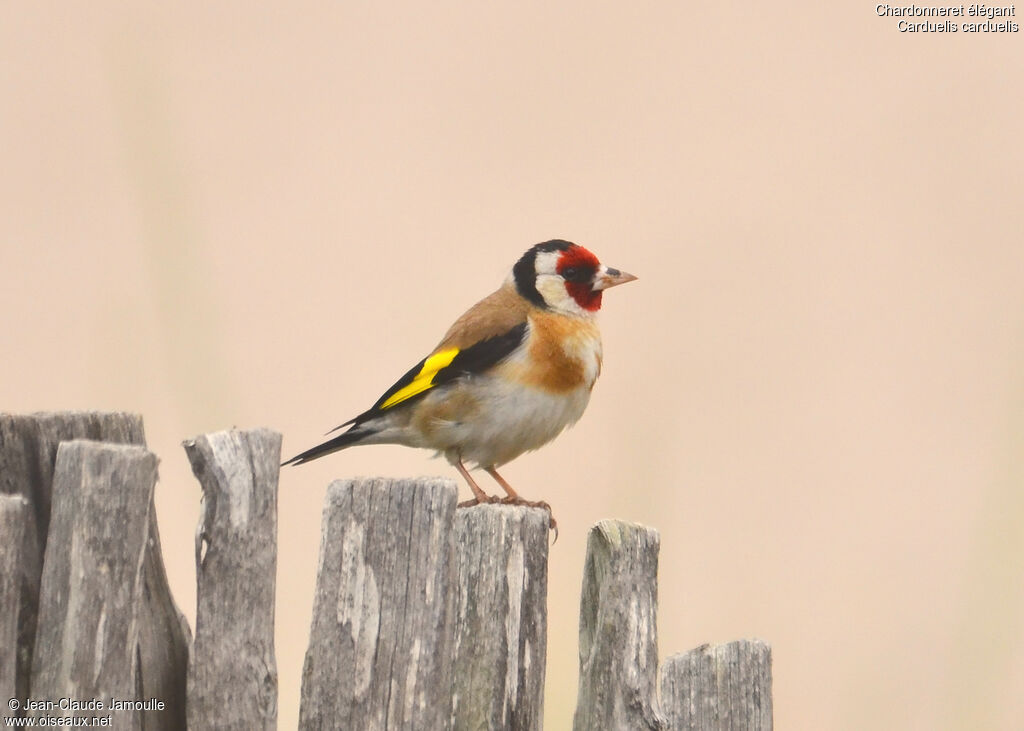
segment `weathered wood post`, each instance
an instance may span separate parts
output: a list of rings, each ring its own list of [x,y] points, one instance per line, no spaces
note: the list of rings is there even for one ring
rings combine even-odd
[[[455,537],[458,591],[452,723],[456,731],[482,729],[515,729],[525,731],[542,728],[547,622],[546,613],[549,516],[546,510],[496,505],[480,505],[456,512]]]
[[[455,483],[445,479],[390,480],[381,478],[335,481],[328,489],[311,635],[303,676],[300,729],[540,729],[546,643],[546,613],[548,512],[518,507],[487,505],[455,512]]]
[[[0,414],[0,493],[22,495],[29,505],[23,540],[24,548],[21,559],[22,585],[18,624],[16,695],[22,703],[30,695],[30,668],[36,634],[40,583],[50,523],[52,485],[58,445],[65,440],[86,439],[109,443],[145,445],[142,418],[134,413],[62,412],[26,415]],[[162,560],[154,503],[149,504],[149,525],[143,571],[142,610],[139,615],[139,663],[136,687],[140,697],[161,698],[166,704],[166,711],[145,711],[146,729],[183,729],[185,722],[185,678],[189,637],[188,625],[171,597]]]
[[[247,431],[231,430],[200,436],[183,444],[193,469],[203,488],[202,513],[196,537],[196,557],[198,586],[196,628],[188,670],[187,705],[189,731],[205,729],[252,731],[277,729],[277,674],[274,650],[274,611],[277,546],[277,489],[280,458],[281,434],[263,429]]]
[[[0,495],[0,718],[16,717],[16,709],[11,709],[7,699],[17,698],[16,686],[18,623],[19,610],[21,599],[25,525],[29,519],[29,502],[20,495]]]
[[[81,700],[104,699],[135,700],[138,665],[139,607],[151,502],[157,474],[157,458],[142,447],[73,440],[59,445],[54,471],[50,530],[55,539],[47,542],[40,588],[37,634],[33,652],[31,685],[33,697],[55,701],[64,697]],[[141,711],[112,711],[112,728],[142,729]],[[30,712],[35,718],[50,713],[48,709]]]
[[[574,719],[574,731],[595,731],[601,729],[662,730],[667,728],[658,706],[656,690],[658,658],[656,634],[657,578],[659,535],[654,529],[621,521],[605,520],[595,525],[589,533],[582,591],[579,639],[580,669],[578,701]]]
[[[670,657],[663,666],[661,672],[662,703],[672,731],[771,731],[773,724],[771,662],[771,648],[760,640],[741,640],[717,646],[704,645],[688,652]]]
[[[317,582],[310,639],[303,671],[299,729],[417,729],[437,731],[450,728],[454,602],[454,551],[452,527],[457,496],[453,481],[440,479],[375,479],[337,480],[329,486],[324,512]]]
[[[266,430],[218,432],[184,443],[203,490],[203,513],[196,539],[198,580],[197,633],[188,665],[188,628],[171,597],[162,563],[153,499],[157,460],[144,449],[141,418],[125,414],[72,413],[0,418],[0,696],[16,700],[0,716],[25,699],[159,701],[160,707],[110,709],[111,726],[124,729],[186,729],[214,729],[275,729],[278,685],[273,640],[279,434]],[[300,729],[532,730],[541,728],[546,657],[548,514],[542,510],[487,504],[456,512],[456,487],[450,479],[389,480],[380,478],[337,481],[330,486],[325,510],[311,636],[303,672]],[[574,729],[771,731],[771,649],[757,640],[702,647],[669,659],[661,670],[662,704],[658,703],[656,621],[659,536],[655,530],[619,521],[601,521],[589,533],[581,604],[579,697]],[[37,718],[70,709],[50,707],[29,712]],[[105,441],[73,440],[84,435]]]

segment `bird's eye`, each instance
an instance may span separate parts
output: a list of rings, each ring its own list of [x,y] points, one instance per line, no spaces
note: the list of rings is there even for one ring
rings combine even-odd
[[[568,282],[573,282],[580,283],[588,281],[593,276],[593,271],[587,267],[571,266],[561,270],[560,275]]]

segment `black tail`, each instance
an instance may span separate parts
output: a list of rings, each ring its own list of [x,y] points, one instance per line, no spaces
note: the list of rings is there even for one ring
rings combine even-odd
[[[354,427],[348,431],[321,444],[297,455],[282,463],[282,466],[291,465],[299,465],[340,450],[359,442],[363,438],[372,433],[364,429]]]

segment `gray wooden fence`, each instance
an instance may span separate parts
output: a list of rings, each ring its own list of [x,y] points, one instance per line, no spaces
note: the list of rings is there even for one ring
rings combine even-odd
[[[277,674],[273,643],[279,434],[266,430],[217,432],[184,442],[185,450],[204,492],[196,543],[198,593],[195,637],[172,599],[163,566],[153,504],[157,458],[145,449],[141,418],[120,412],[0,416],[0,718],[19,720],[86,718],[116,729],[274,729],[277,725]],[[548,526],[546,511],[490,504],[456,511],[456,483],[440,478],[408,480],[374,479],[336,480],[329,488],[324,511],[311,635],[301,680],[300,729],[541,729],[546,661]],[[669,657],[659,668],[656,636],[658,532],[618,520],[594,525],[588,538],[579,627],[580,671],[575,731],[674,729],[765,731],[772,728],[771,652],[762,641],[738,641]]]

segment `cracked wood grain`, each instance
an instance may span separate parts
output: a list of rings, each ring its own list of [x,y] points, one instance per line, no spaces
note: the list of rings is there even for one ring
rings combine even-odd
[[[36,632],[40,581],[50,525],[52,485],[58,445],[66,440],[87,439],[108,443],[145,445],[142,418],[135,414],[116,412],[58,412],[26,415],[0,414],[0,493],[21,495],[28,501],[29,509],[23,537],[21,602],[18,617],[18,637],[17,696],[22,702],[29,696],[30,668]],[[173,600],[167,582],[156,523],[155,505],[151,500],[149,508],[149,526],[143,575],[142,610],[139,615],[139,663],[136,681],[139,694],[164,700],[168,708],[164,711],[145,711],[146,729],[157,731],[183,728],[185,724],[185,679],[190,632],[184,617]]]
[[[299,729],[399,729],[439,731],[450,728],[454,623],[455,577],[453,530],[456,490],[452,480],[364,478],[334,481],[329,487],[323,515],[322,534],[310,640],[303,669]]]
[[[662,703],[673,731],[771,731],[773,726],[771,658],[771,648],[760,640],[741,640],[719,645],[705,645],[668,659],[661,670]]]
[[[274,649],[274,612],[277,548],[277,495],[281,435],[265,428],[246,431],[234,430],[207,434],[185,442],[185,450],[203,491],[202,512],[196,538],[197,590],[196,630],[188,667],[187,696],[188,728],[192,731],[207,729],[250,731],[277,729],[277,673]]]
[[[605,520],[595,525],[589,532],[582,590],[579,641],[580,669],[578,700],[574,720],[575,731],[606,729],[660,730],[668,728],[658,706],[656,691],[658,657],[656,636],[657,576],[659,537],[657,530],[621,521]]]
[[[483,729],[515,729],[525,731],[542,728],[543,702],[546,656],[546,613],[549,512],[534,508],[493,505],[480,505],[457,511],[455,522],[458,573],[452,725],[456,731]]]
[[[23,581],[22,567],[23,563],[25,525],[29,518],[29,502],[20,495],[0,495],[0,718],[9,718],[18,715],[9,709],[6,699],[16,698],[18,620]]]
[[[139,617],[151,502],[157,474],[157,458],[142,447],[77,440],[59,444],[54,467],[49,532],[40,584],[38,626],[33,653],[31,681],[32,697],[44,699],[135,699],[138,668]],[[113,729],[142,729],[142,712],[120,711],[112,715]],[[29,716],[47,715],[36,711]]]

